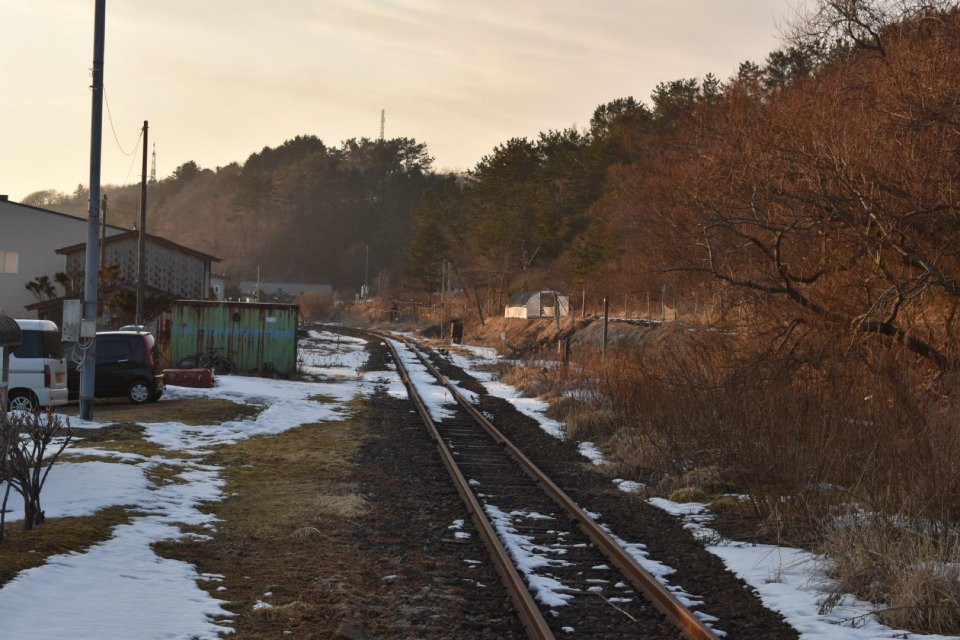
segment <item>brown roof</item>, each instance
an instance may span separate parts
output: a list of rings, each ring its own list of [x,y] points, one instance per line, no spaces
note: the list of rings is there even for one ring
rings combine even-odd
[[[222,262],[221,258],[178,244],[165,238],[147,233],[145,235],[147,240],[153,243],[163,246],[212,262]],[[116,235],[108,236],[105,241],[107,244],[119,241],[137,237],[138,230],[131,230]],[[87,243],[83,242],[55,250],[57,254],[65,255],[84,251]]]

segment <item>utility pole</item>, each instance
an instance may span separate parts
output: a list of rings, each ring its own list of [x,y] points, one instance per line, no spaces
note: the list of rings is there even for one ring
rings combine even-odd
[[[446,293],[447,263],[445,258],[442,263],[441,282],[441,302],[440,335],[441,341],[445,335],[446,313]]]
[[[385,138],[385,111],[383,108],[381,111],[380,135],[380,141],[383,142]]]
[[[144,323],[145,272],[145,250],[146,228],[147,196],[147,172],[148,150],[148,120],[143,122],[143,147],[140,214],[140,220],[138,238],[138,256],[137,289],[135,324],[140,325]]]
[[[102,197],[101,210],[100,239],[100,253],[99,266],[101,270],[105,265],[105,245],[107,221],[108,197],[105,193]]]
[[[89,206],[85,260],[83,315],[84,324],[93,325],[93,334],[90,347],[85,351],[81,367],[80,394],[80,418],[86,420],[92,420],[95,382],[96,343],[95,329],[98,312],[98,285],[100,182],[102,131],[104,54],[105,28],[105,0],[95,0],[95,22],[92,79],[92,105],[91,128]]]
[[[604,295],[603,302],[604,314],[602,338],[602,358],[605,360],[607,350],[609,319],[609,298]]]
[[[361,289],[362,295],[362,300],[365,302],[369,295],[369,244],[366,244],[365,261],[364,280],[363,285]]]

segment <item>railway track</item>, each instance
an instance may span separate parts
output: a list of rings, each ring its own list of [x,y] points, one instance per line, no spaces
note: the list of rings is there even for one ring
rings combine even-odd
[[[579,637],[610,638],[688,638],[694,640],[716,640],[718,636],[681,601],[679,596],[663,586],[608,532],[543,473],[484,416],[455,385],[448,381],[416,346],[404,337],[372,332],[362,333],[386,343],[410,396],[464,502],[530,638],[547,639],[574,633]],[[445,388],[460,405],[441,420],[435,420],[412,377],[426,375]]]

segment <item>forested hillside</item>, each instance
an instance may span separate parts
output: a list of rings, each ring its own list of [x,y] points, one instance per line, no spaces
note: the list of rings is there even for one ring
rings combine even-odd
[[[762,66],[745,61],[733,78],[680,79],[658,85],[649,106],[627,97],[597,108],[588,131],[548,131],[535,140],[515,139],[500,144],[468,174],[463,190],[451,187],[431,196],[417,212],[408,268],[425,281],[436,277],[440,250],[481,303],[500,300],[504,291],[536,286],[585,287],[596,296],[666,290],[670,303],[708,312],[712,323],[733,314],[792,342],[809,333],[896,344],[937,368],[953,368],[957,355],[954,337],[960,281],[956,180],[960,166],[957,117],[960,29],[957,12],[906,2],[897,14],[862,10],[896,3],[825,3],[801,25],[787,47],[771,53]],[[497,304],[481,305],[493,313]]]
[[[184,163],[168,177],[148,185],[148,231],[225,259],[219,268],[235,279],[254,277],[259,264],[264,279],[329,283],[342,290],[357,290],[363,282],[367,250],[369,246],[369,272],[374,282],[381,268],[397,279],[401,271],[405,247],[409,237],[411,211],[419,203],[422,192],[442,180],[430,172],[431,160],[424,144],[405,138],[385,140],[351,139],[331,148],[314,136],[302,136],[251,155],[245,162],[207,170],[192,162]],[[108,197],[108,221],[123,226],[132,226],[138,218],[140,186],[103,187]],[[85,216],[88,192],[81,186],[71,195],[48,191],[33,193],[23,201]]]

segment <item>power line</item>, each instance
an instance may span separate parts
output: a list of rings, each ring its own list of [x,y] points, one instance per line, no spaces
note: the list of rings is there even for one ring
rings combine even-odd
[[[129,153],[124,150],[118,138],[114,125],[108,99],[105,88],[103,92],[104,101],[106,105],[108,118],[112,133],[118,148],[123,155],[128,156],[135,154],[139,144],[139,140],[142,135],[142,131],[141,129],[140,134],[133,150]]]
[[[129,184],[129,179],[132,172],[132,169],[137,159],[136,153],[129,154],[131,157],[131,161],[126,175],[122,184]],[[135,147],[133,151],[136,152],[139,147],[140,141],[142,138],[143,133],[141,129],[140,137],[139,136]]]

